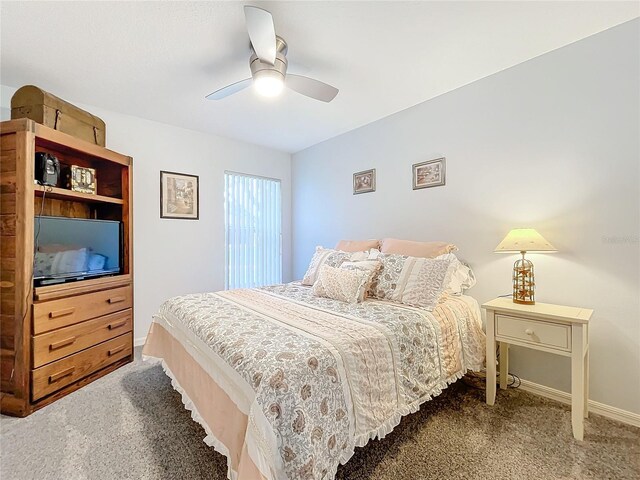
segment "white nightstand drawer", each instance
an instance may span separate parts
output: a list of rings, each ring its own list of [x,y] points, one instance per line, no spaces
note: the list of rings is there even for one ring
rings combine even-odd
[[[539,345],[569,352],[571,349],[571,327],[566,325],[508,316],[496,314],[496,337],[503,337],[516,340],[534,345]]]

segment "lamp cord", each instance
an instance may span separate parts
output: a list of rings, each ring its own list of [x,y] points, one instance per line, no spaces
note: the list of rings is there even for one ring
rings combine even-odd
[[[486,390],[486,385],[479,384],[479,382],[470,381],[470,379],[481,380],[486,380],[486,369],[480,372],[467,372],[462,379],[463,383],[468,386],[480,390]],[[507,383],[507,387],[512,388],[519,388],[521,385],[521,381],[520,377],[513,373],[507,373],[510,378]],[[497,347],[496,352],[496,359],[499,359],[500,356],[499,351],[499,347]],[[499,376],[499,371],[496,374],[496,383],[498,382]]]

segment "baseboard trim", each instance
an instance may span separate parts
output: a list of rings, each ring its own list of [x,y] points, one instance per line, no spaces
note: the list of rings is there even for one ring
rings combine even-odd
[[[588,401],[589,412],[596,414],[627,424],[640,428],[640,414],[633,413],[622,409],[591,400]],[[520,388],[525,391],[566,404],[571,404],[571,396],[569,393],[522,379]]]
[[[133,343],[134,347],[143,346],[146,340],[146,336],[143,337],[135,338]]]

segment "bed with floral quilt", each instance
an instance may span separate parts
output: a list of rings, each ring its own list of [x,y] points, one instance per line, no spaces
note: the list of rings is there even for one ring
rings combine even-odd
[[[384,298],[370,298],[352,303],[318,295],[315,287],[295,282],[275,286],[179,296],[165,302],[154,319],[143,352],[144,356],[160,359],[163,367],[193,418],[203,426],[207,435],[205,442],[227,457],[228,477],[233,480],[333,479],[339,465],[348,461],[356,447],[364,447],[369,440],[386,436],[400,421],[470,370],[480,370],[484,361],[484,336],[477,302],[469,296],[440,294],[434,307],[427,309]],[[399,268],[391,277],[396,284],[401,273]],[[325,273],[337,268],[328,260]]]

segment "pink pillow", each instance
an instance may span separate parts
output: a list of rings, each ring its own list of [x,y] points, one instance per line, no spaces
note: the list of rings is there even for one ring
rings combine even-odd
[[[354,252],[367,251],[372,248],[378,249],[380,244],[379,240],[375,239],[370,240],[340,240],[334,249],[347,252]]]
[[[452,244],[444,242],[420,242],[403,240],[388,238],[382,239],[381,252],[387,254],[396,254],[424,258],[432,258],[459,250],[456,246]]]

